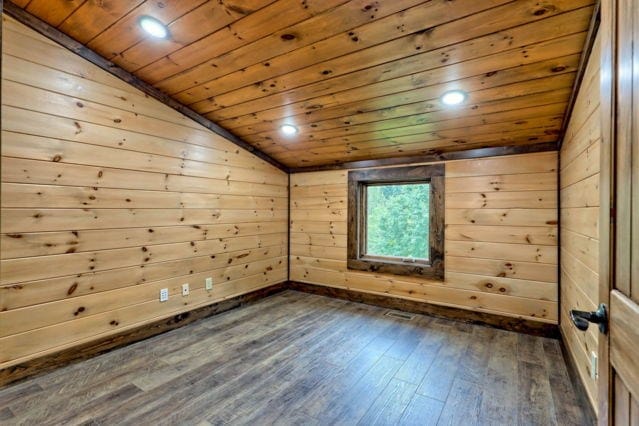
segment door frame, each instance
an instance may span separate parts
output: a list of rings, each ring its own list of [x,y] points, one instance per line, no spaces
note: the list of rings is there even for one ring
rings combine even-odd
[[[601,34],[600,104],[602,141],[600,160],[600,173],[599,248],[599,302],[610,306],[610,292],[614,287],[615,241],[615,153],[616,81],[616,30],[617,26],[616,17],[615,0],[601,0],[601,20],[599,30]],[[609,334],[599,334],[598,351],[599,366],[598,389],[598,414],[597,419],[599,425],[608,425],[611,419],[612,395],[612,374],[609,356]]]
[[[602,54],[601,61],[601,124],[602,136],[599,225],[600,242],[599,251],[599,301],[610,308],[610,293],[615,287],[616,274],[618,261],[617,254],[617,225],[616,221],[617,213],[617,136],[616,132],[617,120],[617,45],[618,13],[616,0],[601,0],[601,7]],[[613,421],[614,397],[614,377],[610,360],[610,335],[599,334],[599,347],[598,424],[607,425]]]

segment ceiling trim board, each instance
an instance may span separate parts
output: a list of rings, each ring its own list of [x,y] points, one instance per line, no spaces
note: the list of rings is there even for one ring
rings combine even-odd
[[[564,117],[557,144],[557,150],[561,149],[566,131],[582,84],[585,73],[598,32],[601,20],[601,0],[597,0],[593,12],[588,31],[577,69],[577,71]]]
[[[427,155],[395,157],[370,160],[365,160],[318,166],[298,167],[289,168],[289,173],[299,173],[323,171],[334,170],[357,169],[388,166],[458,160],[521,154],[542,152],[557,151],[557,146],[556,142],[541,143],[529,145],[507,146],[474,149],[459,151],[453,151]]]
[[[106,59],[91,49],[80,43],[33,15],[9,1],[3,1],[3,12],[32,29],[122,80],[153,98],[159,101],[205,127],[214,133],[228,140],[241,148],[246,150],[263,160],[283,171],[289,173],[289,168],[264,152],[253,146],[219,125],[172,98],[168,95],[152,86],[110,61]]]

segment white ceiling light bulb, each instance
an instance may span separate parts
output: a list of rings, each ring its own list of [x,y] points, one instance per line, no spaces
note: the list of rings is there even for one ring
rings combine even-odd
[[[289,124],[285,124],[281,126],[280,129],[282,132],[284,134],[288,136],[294,135],[298,133],[298,131],[297,127],[294,126]]]
[[[147,33],[156,38],[166,38],[168,34],[168,30],[166,26],[161,22],[153,17],[147,16],[140,17],[139,24]]]
[[[446,105],[452,106],[461,104],[465,101],[467,96],[466,93],[460,90],[454,90],[444,93],[441,97],[441,101]]]

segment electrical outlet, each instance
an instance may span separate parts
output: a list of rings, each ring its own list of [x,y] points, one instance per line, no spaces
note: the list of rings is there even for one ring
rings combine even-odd
[[[188,282],[184,284],[182,284],[182,296],[186,296],[189,295],[190,291]]]
[[[168,288],[164,288],[160,290],[160,302],[164,302],[168,301],[169,295],[169,293]]]
[[[596,380],[598,377],[598,357],[596,352],[592,351],[591,350],[590,361],[590,374],[592,379]]]
[[[213,281],[212,277],[207,277],[205,280],[205,288],[208,292],[209,291],[213,289]]]

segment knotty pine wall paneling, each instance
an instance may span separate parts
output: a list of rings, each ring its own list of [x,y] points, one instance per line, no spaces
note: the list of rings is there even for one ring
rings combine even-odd
[[[291,179],[291,280],[367,292],[556,324],[558,319],[557,252],[557,152],[510,156],[446,162],[445,265],[445,281],[437,281],[414,277],[388,275],[348,270],[346,266],[347,200],[347,170],[292,174]]]
[[[287,175],[279,170],[36,33],[3,14],[2,91],[2,142],[0,318],[0,368],[8,366],[286,280],[287,276]],[[159,303],[159,289],[170,288],[169,302]],[[190,295],[182,298],[179,288],[187,281],[191,287]],[[214,289],[209,292],[203,287],[206,276],[214,279]]]
[[[590,356],[591,352],[597,353],[599,334],[597,327],[590,327],[585,333],[577,329],[570,320],[569,311],[575,309],[590,311],[596,310],[599,303],[599,229],[600,181],[600,151],[602,142],[600,100],[600,39],[596,38],[592,51],[567,129],[560,153],[561,263],[561,330],[568,349],[574,360],[595,411],[598,406],[597,381],[591,377]]]

